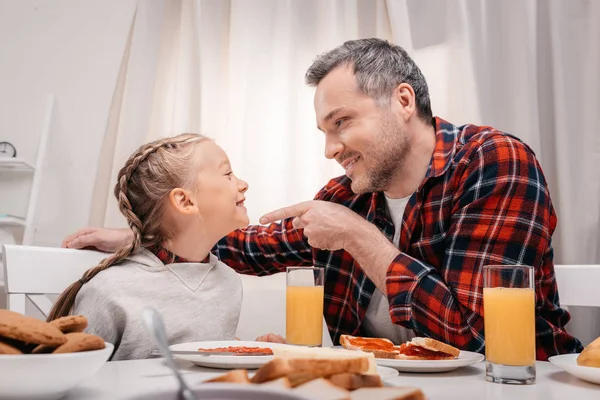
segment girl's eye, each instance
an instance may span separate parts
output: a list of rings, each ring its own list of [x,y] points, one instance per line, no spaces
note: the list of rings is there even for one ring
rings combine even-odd
[[[228,172],[224,175],[230,179],[230,181],[233,174],[233,172],[231,171],[229,172]]]

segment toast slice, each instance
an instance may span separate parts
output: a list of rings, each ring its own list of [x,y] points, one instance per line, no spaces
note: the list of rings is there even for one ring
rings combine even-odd
[[[263,387],[264,386],[279,388],[284,389],[288,389],[292,388],[292,386],[288,377],[283,377],[278,379],[271,381],[263,383]]]
[[[221,376],[204,381],[204,383],[230,383],[249,384],[250,382],[248,377],[247,370],[243,369],[239,369],[237,370],[232,370]]]
[[[361,388],[372,387],[383,387],[383,383],[379,375],[374,375],[359,374],[347,373],[342,373],[340,374],[332,375],[327,379],[332,383],[337,386],[345,389],[351,391]]]
[[[323,378],[319,378],[311,381],[299,386],[292,390],[296,393],[315,400],[350,400],[350,392],[335,385]]]
[[[312,372],[304,371],[297,371],[291,373],[287,376],[289,380],[290,384],[292,388],[299,386],[312,380],[324,377],[322,374]]]
[[[309,358],[304,356],[299,358],[276,358],[259,368],[251,379],[250,382],[258,384],[275,380],[287,376],[292,387],[295,387],[309,381],[319,378],[344,373],[366,373],[369,369],[369,361],[367,357],[340,358]]]
[[[417,337],[408,342],[396,347],[398,348],[400,354],[394,358],[398,359],[421,360],[451,360],[457,358],[460,353],[459,349],[439,341],[429,338]]]
[[[378,374],[374,356],[372,353],[342,349],[326,348],[314,348],[291,346],[273,348],[275,359],[283,359],[288,360],[290,367],[295,371],[304,371],[313,372],[322,376],[327,376],[345,372],[371,374]]]
[[[351,392],[350,400],[425,400],[424,393],[419,388],[411,387],[386,387],[382,388],[363,388]]]
[[[292,368],[291,368],[287,359],[280,358],[276,358],[265,364],[259,368],[251,379],[251,383],[259,384],[275,380],[287,376],[293,372]]]
[[[376,359],[377,358],[395,359],[400,353],[400,352],[391,340],[384,338],[376,338],[358,337],[344,334],[340,336],[340,343],[345,349],[352,350],[356,350],[373,353]]]

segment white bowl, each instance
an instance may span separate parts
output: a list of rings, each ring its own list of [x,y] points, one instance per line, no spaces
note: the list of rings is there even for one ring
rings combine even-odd
[[[0,399],[57,399],[63,397],[69,390],[95,374],[104,364],[112,354],[114,347],[111,343],[106,343],[106,348],[99,350],[61,354],[35,354],[13,355],[0,355]]]
[[[191,388],[197,399],[198,400],[310,400],[310,398],[296,393],[288,389],[283,389],[258,385],[225,383],[207,383],[200,386]],[[135,400],[180,400],[177,390],[160,390],[150,395],[146,394],[140,397],[134,397]]]

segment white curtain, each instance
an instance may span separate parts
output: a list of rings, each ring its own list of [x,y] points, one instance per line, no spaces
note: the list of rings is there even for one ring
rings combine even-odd
[[[237,174],[250,183],[247,203],[252,222],[271,209],[310,199],[331,177],[341,174],[341,169],[323,156],[324,137],[316,129],[312,101],[313,90],[304,86],[303,75],[315,56],[350,39],[375,36],[388,39],[406,48],[423,70],[430,87],[434,113],[457,124],[470,123],[491,125],[519,136],[534,149],[545,171],[560,222],[554,240],[556,263],[600,263],[600,180],[596,174],[600,159],[600,136],[596,132],[600,123],[600,2],[584,0],[375,0],[169,0],[139,1],[115,94],[112,111],[104,143],[90,224],[120,227],[123,223],[111,193],[117,172],[129,154],[145,141],[186,131],[200,132],[212,137],[228,152]]]

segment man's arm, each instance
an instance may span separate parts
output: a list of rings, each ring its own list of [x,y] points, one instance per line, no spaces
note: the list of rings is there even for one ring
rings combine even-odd
[[[288,219],[277,223],[273,223],[267,226],[253,225],[232,232],[218,242],[213,251],[221,261],[242,274],[249,274],[262,276],[284,271],[286,266],[312,266],[312,251],[301,231],[292,226],[292,220]]]
[[[393,323],[410,326],[417,331],[467,350],[482,351],[484,347],[482,296],[483,280],[482,267],[491,264],[511,264],[530,265],[535,267],[537,354],[538,359],[544,360],[553,354],[577,351],[581,344],[564,332],[564,325],[568,320],[568,314],[559,307],[550,247],[551,235],[556,223],[546,183],[540,167],[531,151],[521,142],[506,136],[499,136],[489,139],[473,150],[469,163],[460,174],[459,191],[455,193],[451,224],[445,236],[446,248],[443,264],[438,269],[403,253],[396,256],[387,271],[386,285]]]
[[[312,250],[303,236],[302,231],[292,227],[292,220],[285,220],[280,223],[273,223],[267,226],[250,226],[232,232],[223,238],[214,246],[213,251],[223,262],[240,273],[259,275],[265,275],[285,271],[285,266],[312,266]],[[87,248],[93,248],[107,252],[113,252],[131,243],[133,238],[131,229],[92,228],[84,228],[64,239],[62,247],[78,249]]]

